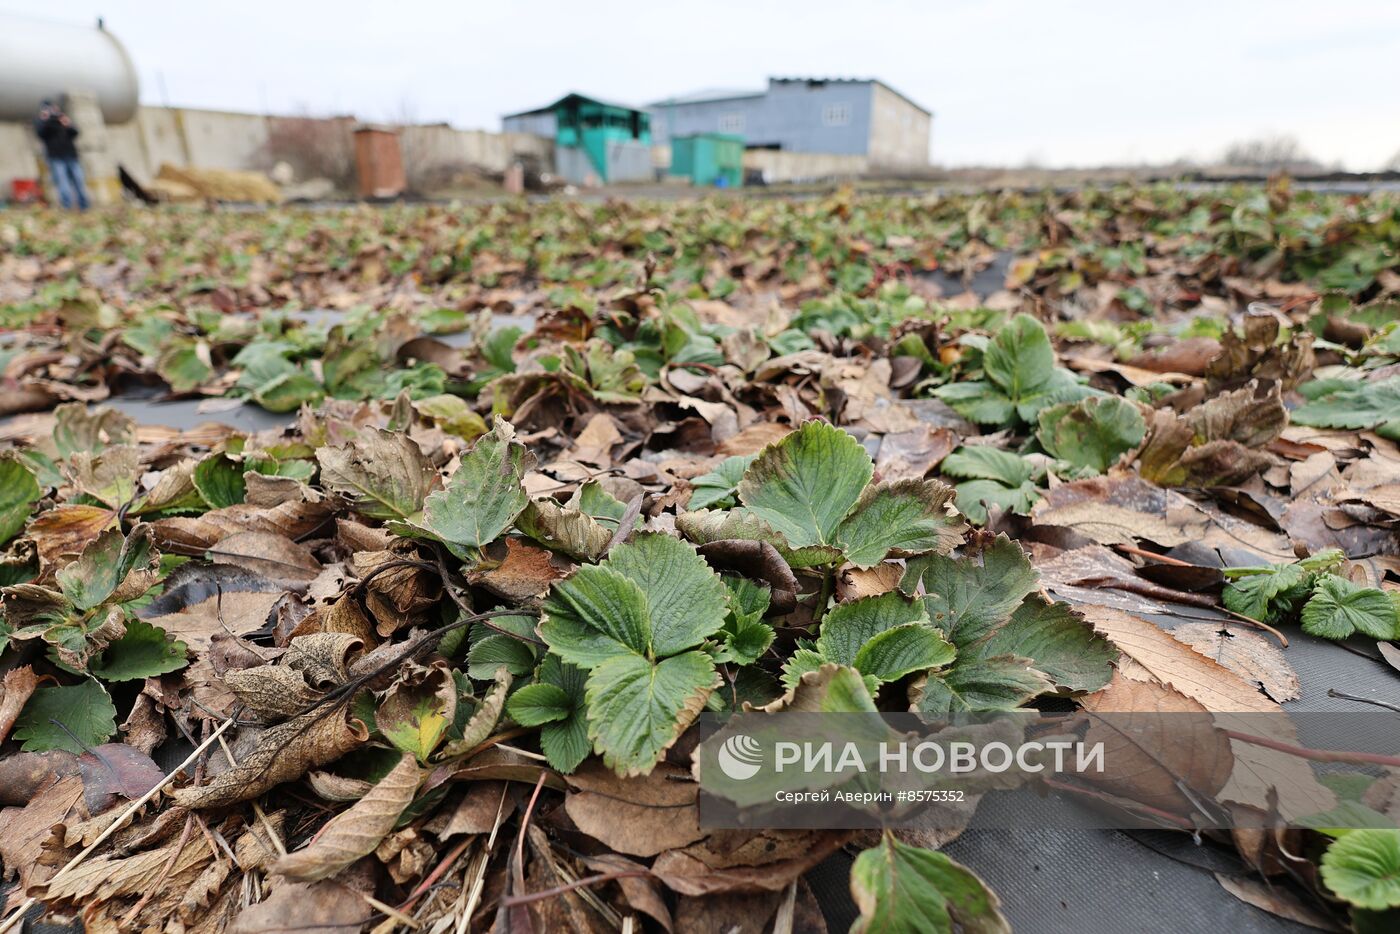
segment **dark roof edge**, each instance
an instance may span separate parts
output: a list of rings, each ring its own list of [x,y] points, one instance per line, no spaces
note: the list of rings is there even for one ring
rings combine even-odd
[[[643,112],[648,109],[644,106],[640,107],[607,100],[583,93],[571,91],[563,95],[545,106],[502,115],[501,119],[529,116],[551,112],[566,100],[572,97],[580,98],[599,105],[621,109]]]

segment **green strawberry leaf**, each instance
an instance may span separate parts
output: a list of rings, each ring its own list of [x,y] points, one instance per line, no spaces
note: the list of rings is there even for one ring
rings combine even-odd
[[[1112,678],[1112,663],[1118,659],[1118,650],[1064,603],[1048,603],[1037,595],[1026,599],[1007,621],[982,639],[965,647],[959,646],[960,660],[986,659],[1009,655],[1029,659],[1035,669],[1044,673],[1058,686],[1076,692],[1100,690]]]
[[[522,485],[523,477],[533,462],[525,447],[515,440],[512,426],[497,417],[491,431],[478,439],[444,489],[428,495],[424,501],[422,527],[447,545],[452,552],[465,559],[509,529],[530,501]]]
[[[1044,391],[1055,375],[1055,355],[1045,328],[1039,321],[1021,312],[996,333],[983,353],[983,369],[989,379],[1003,390],[1008,398],[1018,403]]]
[[[942,629],[956,646],[964,646],[984,636],[1005,622],[1026,597],[1037,588],[1038,575],[1020,546],[1002,533],[973,560],[932,555],[908,561],[899,589],[909,595],[923,594],[922,600],[932,624]]]
[[[1308,594],[1308,574],[1299,563],[1273,565],[1232,581],[1225,587],[1222,596],[1225,606],[1232,611],[1259,621],[1270,622],[1291,614],[1296,607]]]
[[[459,396],[448,394],[441,394],[422,399],[413,403],[415,410],[421,415],[430,419],[445,431],[469,441],[486,433],[488,429],[483,418],[473,410],[467,402]]]
[[[568,693],[562,688],[552,684],[534,683],[521,688],[512,695],[507,703],[507,712],[520,726],[535,727],[567,719],[572,712],[573,706]]]
[[[107,603],[120,603],[136,599],[159,580],[159,555],[153,547],[150,525],[137,526],[130,536],[123,536],[120,530],[115,528],[106,531],[85,548],[79,559],[58,572],[55,577],[60,589],[77,610],[86,611]]]
[[[794,548],[817,545],[835,545],[837,529],[856,503],[873,474],[873,461],[862,445],[851,434],[824,422],[812,420],[764,449],[749,467],[738,487],[739,500],[755,515],[767,523]]]
[[[1335,574],[1318,575],[1312,595],[1302,610],[1301,621],[1303,630],[1309,634],[1335,640],[1345,639],[1357,631],[1382,641],[1396,639],[1400,632],[1396,606],[1385,591],[1359,586]]]
[[[1316,381],[1300,387],[1299,391],[1311,400],[1290,412],[1290,419],[1293,423],[1311,427],[1349,429],[1370,428],[1400,419],[1400,378],[1393,378],[1377,382],[1344,383],[1337,381]]]
[[[625,655],[644,657],[650,654],[652,632],[647,596],[641,587],[624,575],[605,565],[583,565],[567,580],[555,582],[543,603],[539,632],[552,651],[568,662],[591,669],[613,658]]]
[[[33,472],[21,462],[13,452],[5,452],[0,457],[0,546],[5,545],[27,522],[34,503],[42,497],[43,493]]]
[[[92,678],[71,686],[47,686],[38,688],[26,703],[17,721],[13,737],[21,742],[23,751],[41,752],[60,749],[81,755],[87,748],[103,744],[117,732],[116,709],[105,688]]]
[[[686,508],[693,510],[709,508],[728,509],[737,503],[737,488],[747,467],[756,459],[756,455],[735,455],[724,459],[713,471],[691,479],[692,494]]]
[[[1323,855],[1320,868],[1322,880],[1330,890],[1343,900],[1358,907],[1377,911],[1400,906],[1400,829],[1360,829],[1350,831],[1334,842]]]
[[[480,623],[474,625],[470,632],[470,648],[467,653],[467,673],[473,680],[492,680],[498,667],[505,666],[514,677],[522,677],[530,673],[537,665],[535,626],[537,621],[534,616],[497,616],[492,618],[490,627]],[[445,655],[452,657],[445,647],[440,649]],[[497,630],[507,629],[510,634]]]
[[[993,480],[1007,487],[1017,487],[1034,479],[1034,469],[1026,459],[1014,453],[983,445],[962,446],[942,461],[938,468],[942,474],[958,478]]]
[[[170,386],[174,393],[189,393],[197,388],[214,374],[208,343],[180,340],[166,348],[157,358],[155,370]]]
[[[816,647],[826,661],[842,665],[852,665],[856,656],[867,642],[880,633],[898,626],[914,623],[928,625],[930,620],[925,608],[917,601],[908,600],[901,593],[891,592],[855,600],[832,607],[825,615],[822,621]]]
[[[860,853],[851,868],[850,881],[852,895],[861,913],[851,929],[852,934],[921,934],[928,931],[943,934],[1010,934],[1011,927],[1001,913],[996,895],[973,873],[942,853],[902,843],[887,830],[878,845]]]
[[[897,680],[912,672],[925,671],[948,664],[953,659],[955,651],[936,629],[922,623],[909,623],[880,632],[867,641],[855,655],[852,666],[863,674],[882,683]]]
[[[719,680],[711,658],[701,651],[689,651],[657,662],[635,655],[616,655],[594,668],[588,675],[586,690],[590,739],[606,765],[622,776],[648,774],[663,755],[700,712]]]
[[[961,544],[966,525],[947,508],[955,493],[952,488],[936,480],[905,479],[892,483],[879,483],[866,488],[854,508],[837,529],[838,543],[848,561],[860,568],[870,568],[891,555],[902,557],[930,552],[948,553]]]
[[[89,663],[88,672],[106,681],[127,681],[159,676],[186,667],[187,645],[183,642],[171,639],[165,630],[139,619],[127,620],[125,634],[108,644],[96,660]]]
[[[313,405],[321,401],[325,394],[323,387],[316,379],[300,369],[278,375],[256,387],[252,393],[252,399],[263,408],[274,413],[292,412],[303,405]]]
[[[192,474],[193,485],[210,509],[216,509],[243,503],[245,498],[246,486],[243,465],[233,460],[225,453],[214,453],[206,456],[197,463]]]
[[[978,424],[999,425],[1014,422],[1017,412],[1016,404],[995,384],[985,379],[947,384],[934,390],[935,396],[949,404],[958,414]]]
[[[539,683],[562,691],[567,700],[567,714],[564,718],[542,724],[540,736],[541,747],[552,767],[567,774],[573,772],[591,751],[586,706],[586,687],[587,673],[578,667],[563,662],[555,655],[546,655],[540,665],[537,675]]]
[[[909,601],[896,591],[880,595],[856,600],[832,608],[824,617],[815,647],[816,654],[822,661],[851,666],[877,682],[892,681],[912,672],[946,665],[953,660],[955,652],[939,631],[931,626],[925,608],[917,601]],[[785,679],[794,682],[799,672]]]
[[[1043,409],[1039,414],[1038,440],[1050,454],[1075,466],[1103,473],[1125,453],[1140,444],[1145,434],[1145,421],[1136,404],[1117,396],[1089,397],[1075,403],[1066,403]]]
[[[989,520],[988,507],[992,506],[1020,515],[1029,515],[1032,508],[1039,499],[1042,492],[1031,482],[1026,482],[1017,487],[1008,487],[995,480],[973,480],[960,483],[955,488],[957,509],[975,523],[983,524]]]
[[[998,656],[989,658],[961,660],[948,670],[930,673],[922,684],[914,685],[910,690],[913,710],[932,717],[944,717],[962,712],[975,712],[1013,710],[1053,688],[1049,678],[1033,668],[1029,659],[1012,656]]]
[[[727,611],[727,591],[722,581],[690,544],[665,534],[649,533],[636,536],[633,541],[614,547],[604,565],[629,579],[645,593],[650,625],[650,653],[657,657],[665,657],[695,646],[720,629]]]
[[[766,585],[757,583],[745,577],[726,575],[723,580],[728,592],[729,613],[721,631],[724,642],[724,651],[716,654],[716,660],[746,665],[754,663],[771,645],[775,637],[774,628],[762,620],[771,601],[771,589]]]
[[[580,485],[568,502],[567,508],[577,509],[603,526],[609,533],[609,541],[626,514],[626,505],[607,492],[597,480],[590,480]],[[633,519],[633,529],[639,529],[643,523],[639,515]]]

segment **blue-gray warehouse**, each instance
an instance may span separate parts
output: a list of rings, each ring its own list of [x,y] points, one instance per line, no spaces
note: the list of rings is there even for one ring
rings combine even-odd
[[[671,137],[715,133],[743,136],[746,148],[864,156],[871,167],[912,168],[929,164],[932,113],[877,79],[815,78],[770,78],[766,89],[758,91],[705,91],[657,101],[651,104],[653,141],[666,145]]]

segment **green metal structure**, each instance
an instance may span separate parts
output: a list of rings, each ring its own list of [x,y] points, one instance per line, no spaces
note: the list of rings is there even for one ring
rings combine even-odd
[[[744,140],[741,136],[714,133],[694,135],[674,138],[671,143],[670,175],[688,177],[696,186],[739,187],[743,180],[743,165]]]
[[[650,176],[651,117],[646,111],[571,92],[547,107],[506,116],[503,127],[509,131],[540,132],[551,123],[556,149],[556,159],[560,172],[572,181],[581,182],[590,170],[602,183],[642,180]]]

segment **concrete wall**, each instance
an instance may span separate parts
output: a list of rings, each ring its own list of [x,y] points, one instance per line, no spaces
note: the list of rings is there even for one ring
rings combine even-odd
[[[240,170],[255,167],[260,157],[264,154],[268,140],[268,118],[262,115],[203,110],[181,109],[176,114],[181,123],[189,164],[197,167]]]
[[[142,182],[154,178],[163,163],[186,167],[266,171],[279,156],[268,143],[282,124],[313,124],[318,132],[302,133],[309,145],[336,145],[353,164],[351,133],[356,122],[351,118],[291,118],[185,108],[141,107],[130,122],[105,127],[106,147],[111,159]],[[517,160],[531,161],[547,172],[553,169],[553,139],[530,134],[461,130],[440,124],[405,127],[401,135],[404,162],[411,181],[469,167],[499,174]],[[11,178],[39,178],[38,147],[28,123],[0,123],[0,198],[7,196]],[[79,141],[93,141],[104,133],[100,127],[84,132]]]
[[[534,160],[547,170],[552,164],[554,147],[552,139],[525,133],[494,133],[478,130],[457,130],[445,124],[404,127],[400,135],[404,159],[411,181],[414,176],[454,169],[476,168],[495,173],[503,172],[513,162],[523,159]]]
[[[748,150],[744,152],[743,165],[746,172],[759,171],[767,183],[795,182],[856,177],[865,173],[871,167],[868,158],[862,155],[803,153],[768,150]]]
[[[910,167],[926,167],[929,163],[931,116],[883,85],[875,84],[874,89],[873,104],[868,153],[872,166],[893,168]]]
[[[3,189],[0,193],[0,198],[8,198],[11,179],[19,178],[36,178],[40,174],[36,157],[37,143],[28,124],[14,123],[0,123],[0,185]]]

